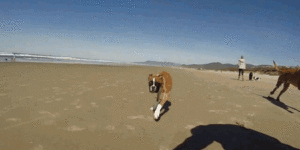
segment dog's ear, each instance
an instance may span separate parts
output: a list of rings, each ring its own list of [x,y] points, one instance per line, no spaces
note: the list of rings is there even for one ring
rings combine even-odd
[[[149,77],[153,75],[154,74],[149,74]]]

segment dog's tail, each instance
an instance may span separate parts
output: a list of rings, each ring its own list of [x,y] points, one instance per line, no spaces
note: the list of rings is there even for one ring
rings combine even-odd
[[[273,59],[274,66],[277,71],[279,71],[279,70],[274,60]]]
[[[274,66],[276,70],[277,70],[279,74],[282,74],[282,71],[279,69],[274,60],[273,59]]]

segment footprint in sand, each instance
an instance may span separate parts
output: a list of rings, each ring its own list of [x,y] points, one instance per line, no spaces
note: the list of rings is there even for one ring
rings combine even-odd
[[[148,121],[152,121],[154,119],[150,116],[144,117],[143,115],[139,115],[137,116],[129,116],[126,118],[131,119],[144,119]]]
[[[96,89],[104,88],[105,87],[101,86]]]
[[[54,118],[55,117],[59,115],[58,113],[53,114],[47,111],[41,110],[43,111],[39,111],[40,114],[48,114],[52,117]]]
[[[143,119],[145,117],[142,115],[138,115],[140,116],[128,116],[128,119]]]
[[[4,96],[8,94],[2,93],[0,93],[0,96]]]
[[[31,99],[33,98],[33,96],[28,96],[26,97],[21,98],[18,100]]]
[[[254,116],[256,114],[254,113],[248,113],[249,116]]]
[[[45,121],[44,124],[46,125],[50,125],[54,124],[54,120],[47,120],[49,121]]]
[[[116,128],[113,126],[109,125],[105,128],[108,130],[114,130]]]
[[[55,95],[67,94],[66,93],[68,92],[63,92],[59,93],[55,93]]]
[[[58,98],[54,101],[61,101],[62,99],[63,98]]]
[[[220,114],[229,112],[225,110],[209,110],[209,112],[212,112]]]
[[[134,127],[130,125],[126,125],[127,129],[131,130],[135,130],[135,127]]]
[[[218,95],[218,99],[223,99],[225,97],[219,96]]]
[[[72,127],[68,127],[67,130],[70,131],[74,132],[75,131],[81,131],[85,129],[86,128],[81,128],[77,126],[70,126]]]
[[[43,146],[41,145],[37,145],[39,146],[35,146],[32,150],[43,150]]]
[[[98,105],[95,105],[97,104],[93,102],[91,103],[92,107],[98,107]]]
[[[13,121],[14,122],[22,120],[18,118],[10,118],[5,121]]]
[[[159,150],[168,150],[168,148],[163,146],[160,146]]]
[[[78,104],[80,100],[78,99],[77,99],[72,103],[70,104],[73,105],[77,105]]]
[[[84,93],[81,91],[77,93],[76,94],[76,95],[80,95]]]

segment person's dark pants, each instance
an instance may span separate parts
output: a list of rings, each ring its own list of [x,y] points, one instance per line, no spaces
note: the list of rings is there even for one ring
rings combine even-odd
[[[239,77],[242,73],[242,77],[244,73],[244,69],[239,69]]]

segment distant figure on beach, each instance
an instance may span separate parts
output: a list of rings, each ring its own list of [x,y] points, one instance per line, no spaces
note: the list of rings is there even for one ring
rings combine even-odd
[[[7,58],[4,60],[8,61]]]
[[[243,56],[240,57],[242,58],[238,60],[239,71],[238,80],[240,79],[240,75],[242,74],[242,80],[244,80],[244,76],[243,76],[245,68],[246,70],[246,66],[245,59],[243,57]]]

